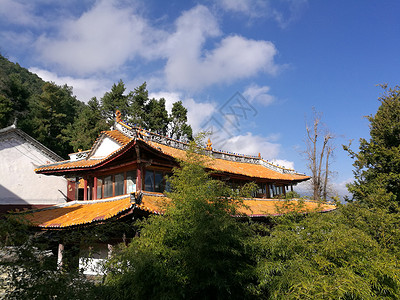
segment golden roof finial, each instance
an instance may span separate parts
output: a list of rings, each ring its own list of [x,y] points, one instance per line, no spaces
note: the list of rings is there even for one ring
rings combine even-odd
[[[262,154],[258,153],[258,158],[261,159],[261,155]]]
[[[116,120],[117,122],[121,122],[122,121],[121,116],[121,112],[118,110],[116,110]]]
[[[209,137],[208,140],[208,141],[206,145],[206,150],[207,150],[211,151],[212,149],[212,143]]]

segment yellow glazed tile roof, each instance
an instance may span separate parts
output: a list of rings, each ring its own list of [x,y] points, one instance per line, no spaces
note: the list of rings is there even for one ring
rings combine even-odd
[[[284,214],[292,212],[304,213],[317,212],[325,212],[330,211],[336,209],[336,206],[332,204],[320,203],[316,201],[306,200],[298,200],[294,199],[290,200],[268,199],[246,199],[243,204],[247,207],[242,207],[239,212],[251,217],[264,216],[270,215],[272,216]]]
[[[171,201],[167,198],[156,194],[154,195],[143,195],[142,201],[140,205],[136,205],[132,203],[128,195],[122,198],[117,199],[90,201],[76,201],[62,205],[56,205],[48,208],[36,210],[24,213],[24,219],[31,223],[33,227],[50,228],[61,228],[92,223],[98,221],[103,221],[109,219],[129,210],[134,207],[147,212],[155,214],[162,214],[166,203]]]
[[[25,215],[25,219],[35,227],[48,228],[61,228],[78,225],[88,224],[93,222],[107,220],[131,208],[132,204],[129,197],[116,200],[104,201],[74,201],[71,205],[55,206],[45,209],[29,212]]]
[[[169,198],[159,195],[161,194],[157,195],[153,195],[143,195],[142,201],[140,205],[137,205],[137,208],[144,211],[155,214],[162,214],[165,212],[165,208],[167,204],[169,204],[171,200]]]
[[[261,165],[241,162],[237,162],[221,159],[210,159],[208,166],[211,170],[219,171],[228,173],[233,174],[244,175],[249,177],[258,178],[265,178],[278,180],[293,181],[301,181],[309,179],[310,177],[305,175],[297,174],[283,174],[279,172],[269,169]],[[161,144],[153,142],[145,142],[153,148],[177,159],[185,160],[186,155],[186,151],[178,149]]]
[[[129,196],[124,197],[116,200],[82,201],[60,206],[54,206],[49,208],[23,213],[25,219],[30,222],[33,226],[48,229],[59,229],[72,226],[83,225],[95,222],[107,220],[133,208],[154,214],[164,214],[167,205],[172,201],[168,198],[160,194],[144,194],[140,205],[132,204]],[[245,199],[243,204],[247,207],[242,207],[238,212],[252,217],[274,216],[296,211],[300,213],[317,212],[326,212],[336,209],[336,205],[326,204],[322,204],[312,201],[261,199]]]
[[[105,131],[101,132],[103,133],[116,141],[122,145],[125,145],[129,143],[129,142],[133,139],[124,135],[124,134],[117,130],[111,130],[109,131]]]
[[[247,176],[247,177],[298,182],[309,179],[311,177],[305,175],[289,173],[281,173],[268,168],[262,165],[257,164],[233,161],[222,159],[209,159],[208,168],[215,171]],[[101,132],[105,135],[112,138],[120,144],[123,145],[121,147],[106,157],[101,159],[85,159],[74,161],[65,161],[38,167],[35,171],[39,173],[44,172],[48,172],[48,173],[60,171],[85,169],[97,167],[112,158],[116,156],[124,150],[129,148],[133,143],[135,139],[126,136],[117,130]],[[146,144],[155,150],[175,159],[185,159],[186,155],[186,151],[162,144],[150,141],[145,141],[138,138],[138,140]]]

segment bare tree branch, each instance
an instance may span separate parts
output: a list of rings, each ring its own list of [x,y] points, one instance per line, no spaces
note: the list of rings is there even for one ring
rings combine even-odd
[[[334,147],[332,146],[331,142],[334,137],[328,130],[324,130],[323,139],[319,138],[322,136],[321,132],[321,128],[323,125],[321,122],[322,114],[318,112],[313,107],[313,124],[311,128],[307,123],[306,126],[306,131],[307,135],[306,142],[306,149],[304,152],[308,161],[308,166],[311,172],[312,177],[311,181],[314,200],[326,199],[328,195],[329,169],[329,160],[332,155]]]

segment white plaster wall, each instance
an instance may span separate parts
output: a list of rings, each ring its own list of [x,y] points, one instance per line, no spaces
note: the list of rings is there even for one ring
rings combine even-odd
[[[109,255],[108,248],[107,244],[98,244],[90,249],[86,248],[81,248],[80,252],[79,265],[79,270],[83,270],[83,274],[88,275],[104,275],[104,265]]]
[[[91,157],[92,158],[102,158],[107,156],[121,147],[119,144],[112,139],[108,137],[105,137],[101,142],[97,149],[96,150]]]
[[[43,204],[54,204],[66,202],[67,183],[66,179],[60,176],[49,176],[37,174],[33,171],[37,166],[54,162],[38,149],[15,134],[12,134],[0,139],[0,205],[9,204],[30,204],[34,205]]]

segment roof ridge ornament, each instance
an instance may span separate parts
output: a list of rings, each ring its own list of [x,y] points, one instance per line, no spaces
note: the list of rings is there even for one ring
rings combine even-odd
[[[209,137],[208,140],[208,141],[206,145],[206,150],[211,151],[212,151],[212,143]]]
[[[121,114],[120,110],[116,110],[116,122],[121,122],[122,121]]]

